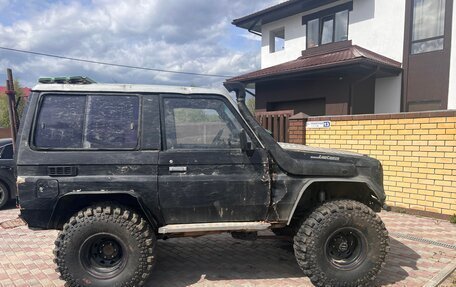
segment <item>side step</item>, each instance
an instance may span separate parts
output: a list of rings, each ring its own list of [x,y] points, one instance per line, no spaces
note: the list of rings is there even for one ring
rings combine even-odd
[[[159,228],[159,234],[180,233],[194,232],[225,231],[255,231],[266,230],[270,227],[271,223],[261,222],[221,222],[217,223],[207,223],[185,224],[179,224],[167,225]]]

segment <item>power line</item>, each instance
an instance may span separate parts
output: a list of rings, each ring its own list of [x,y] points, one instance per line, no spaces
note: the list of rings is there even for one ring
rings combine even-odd
[[[0,46],[0,49],[9,51],[22,53],[35,55],[55,58],[68,60],[82,62],[87,63],[104,65],[118,67],[134,69],[151,71],[169,73],[189,75],[210,77],[229,78],[234,77],[229,75],[209,74],[190,72],[176,71],[144,67],[120,64],[105,62],[91,60],[76,58],[51,54],[25,50],[3,47]]]

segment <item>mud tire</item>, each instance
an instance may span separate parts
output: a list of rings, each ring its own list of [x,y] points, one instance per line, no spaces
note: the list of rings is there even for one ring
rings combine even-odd
[[[156,243],[156,237],[149,223],[136,212],[124,207],[107,203],[89,207],[77,213],[64,225],[55,242],[54,256],[57,267],[56,271],[60,273],[60,278],[67,282],[66,286],[143,286],[148,278],[155,263]],[[97,250],[104,255],[109,254],[113,261],[103,261],[105,257],[100,259]],[[99,246],[106,246],[108,241],[111,245],[106,254],[104,249]],[[107,268],[108,263],[114,267]],[[105,240],[100,243],[96,240]],[[114,243],[109,242],[110,238]]]
[[[304,222],[294,238],[294,244],[295,256],[300,267],[310,279],[315,286],[372,286],[372,282],[385,263],[386,256],[389,250],[389,240],[388,233],[380,217],[364,204],[349,200],[339,200],[325,203],[316,209]],[[347,242],[352,242],[350,249],[354,252],[349,256],[349,252],[342,253],[348,259],[340,260],[341,252],[347,248]]]

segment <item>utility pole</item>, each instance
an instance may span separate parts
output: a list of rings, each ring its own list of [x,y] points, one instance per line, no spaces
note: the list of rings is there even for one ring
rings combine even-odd
[[[14,88],[14,83],[13,78],[12,71],[9,67],[7,70],[6,93],[8,97],[8,105],[9,117],[12,139],[13,149],[15,152],[16,148],[17,128],[16,102],[16,98],[15,96],[16,94]]]

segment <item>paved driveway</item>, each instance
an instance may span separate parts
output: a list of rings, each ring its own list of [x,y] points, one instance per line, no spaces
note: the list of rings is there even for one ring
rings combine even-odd
[[[184,239],[173,239],[158,242],[158,262],[153,275],[147,285],[155,287],[190,286],[311,286],[310,281],[303,276],[295,261],[291,244],[285,240],[280,240],[265,232],[261,238],[253,242],[234,240],[228,234]],[[376,286],[423,286],[456,263],[456,226],[448,222],[396,213],[382,212],[381,216],[385,222],[391,235],[391,250],[386,266],[377,279]],[[52,250],[57,231],[30,231],[25,226],[11,229],[0,228],[0,286],[63,286],[54,270]],[[16,208],[0,212],[0,222],[16,218],[18,214]]]

